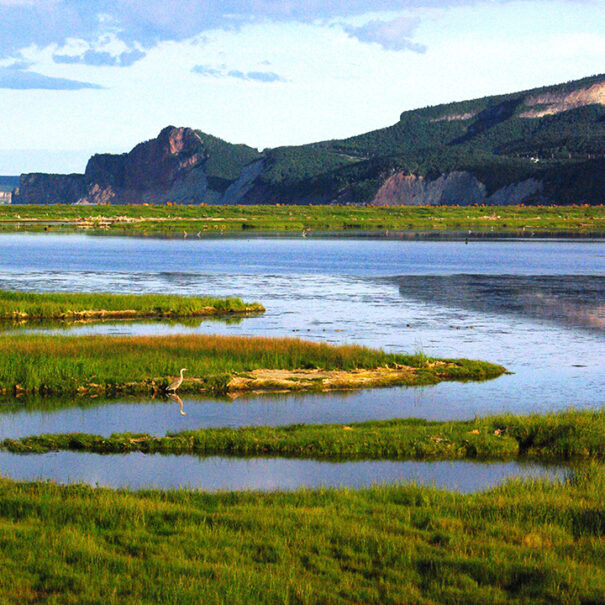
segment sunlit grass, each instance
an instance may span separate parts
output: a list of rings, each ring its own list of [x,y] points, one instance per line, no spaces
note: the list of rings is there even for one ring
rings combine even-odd
[[[331,370],[349,370],[400,365],[410,366],[416,369],[410,380],[422,384],[430,384],[444,379],[477,380],[496,377],[506,371],[500,366],[481,361],[453,360],[446,366],[427,367],[427,359],[423,356],[396,354],[354,345],[337,346],[288,338],[237,337],[204,335],[187,335],[147,337],[13,335],[0,337],[0,389],[6,393],[75,393],[84,388],[100,390],[109,393],[121,391],[148,392],[152,385],[163,386],[182,368],[188,368],[187,379],[181,387],[182,392],[208,389],[223,392],[234,373],[244,373],[263,368],[290,370],[316,368]]]
[[[70,319],[100,317],[182,317],[210,316],[214,315],[253,312],[261,312],[265,309],[258,303],[246,303],[239,298],[224,298],[147,294],[138,295],[128,294],[93,293],[41,293],[0,290],[0,319]]]
[[[76,486],[64,487],[51,484],[0,481],[0,601],[8,605],[42,603],[264,603],[419,603],[500,603],[601,604],[605,593],[605,480],[599,468],[584,470],[565,483],[542,481],[513,481],[483,494],[463,495],[413,486],[347,490],[300,491],[289,493],[234,493],[212,494],[183,491],[134,493]]]
[[[43,435],[1,442],[0,447],[16,452],[43,452],[55,450],[70,450],[106,453],[140,451],[148,453],[249,456],[266,455],[321,459],[479,459],[502,460],[520,457],[528,457],[556,460],[585,459],[605,460],[605,409],[598,411],[572,411],[550,415],[485,417],[469,421],[434,422],[417,419],[403,419],[332,425],[299,425],[280,427],[259,427],[202,429],[155,437],[144,434],[115,434],[108,437],[84,434]]]
[[[605,233],[605,206],[400,206],[384,207],[321,205],[308,206],[283,204],[254,206],[114,206],[106,205],[87,207],[63,205],[48,205],[0,206],[0,231],[37,231],[41,230],[62,231],[92,231],[98,233],[152,233],[157,232],[193,236],[216,232],[237,231],[248,233],[252,230],[267,231],[337,231],[353,233],[357,231],[407,231],[508,232],[530,234],[534,232],[565,233]]]

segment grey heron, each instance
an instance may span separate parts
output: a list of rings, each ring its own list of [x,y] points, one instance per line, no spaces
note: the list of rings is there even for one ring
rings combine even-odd
[[[183,381],[183,372],[188,370],[186,369],[188,368],[182,368],[180,371],[180,376],[172,381],[166,388],[166,391],[171,392],[175,392],[179,388]]]

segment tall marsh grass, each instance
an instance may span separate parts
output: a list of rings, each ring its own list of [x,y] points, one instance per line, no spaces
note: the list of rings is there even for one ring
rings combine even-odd
[[[398,364],[417,368],[419,382],[428,383],[448,378],[476,380],[498,376],[504,371],[503,367],[485,362],[464,360],[453,360],[449,368],[425,368],[426,360],[413,355],[396,354],[354,345],[335,346],[289,338],[238,337],[203,335],[185,335],[154,337],[67,336],[18,335],[14,336],[0,336],[0,388],[6,391],[23,390],[28,392],[71,393],[86,385],[100,385],[109,389],[132,383],[149,383],[154,380],[160,385],[179,372],[180,368],[188,368],[187,376],[217,381],[220,386],[235,372],[241,373],[263,368],[293,370],[319,368],[329,370],[352,370],[358,368],[375,368]],[[180,389],[194,388],[191,382],[185,381]]]
[[[49,228],[54,231],[76,231],[80,229],[111,233],[171,232],[182,236],[183,232],[198,233],[251,230],[290,231],[314,230],[349,231],[359,230],[372,231],[398,230],[409,231],[486,231],[495,232],[510,231],[585,232],[602,233],[605,229],[605,208],[601,206],[566,206],[563,212],[561,206],[402,206],[382,207],[323,205],[303,206],[285,205],[226,206],[104,205],[85,208],[67,205],[26,205],[22,206],[0,205],[0,231],[34,231]]]

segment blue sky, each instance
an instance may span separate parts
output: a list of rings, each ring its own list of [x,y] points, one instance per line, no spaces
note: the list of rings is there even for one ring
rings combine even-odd
[[[167,124],[192,126],[234,142],[243,142],[259,148],[348,136],[395,123],[402,110],[456,100],[519,90],[605,72],[605,2],[601,0],[304,0],[0,0],[0,110],[4,119],[0,143],[0,174],[40,171],[64,172],[81,171],[92,152],[125,152],[140,141],[154,137]]]

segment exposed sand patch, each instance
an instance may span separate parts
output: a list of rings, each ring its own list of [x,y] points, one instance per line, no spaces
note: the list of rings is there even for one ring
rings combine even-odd
[[[438,122],[445,121],[449,122],[454,121],[463,121],[468,120],[474,118],[477,114],[477,112],[467,112],[469,113],[455,114],[451,114],[442,116],[438,118],[431,119],[430,122]]]
[[[523,118],[539,118],[547,115],[551,115],[572,109],[588,105],[598,104],[605,105],[605,82],[601,82],[585,88],[566,93],[547,93],[530,97],[524,101],[524,105],[537,108],[518,114]]]
[[[394,368],[358,369],[348,371],[342,370],[321,370],[317,369],[307,370],[301,369],[295,370],[259,369],[243,374],[235,375],[228,384],[229,392],[291,391],[298,390],[341,390],[366,388],[374,386],[386,386],[396,384],[410,384],[415,381],[417,369],[406,366]]]

